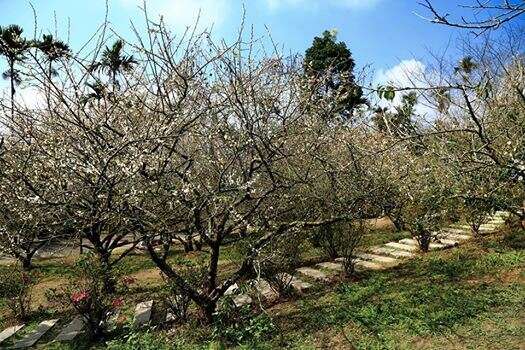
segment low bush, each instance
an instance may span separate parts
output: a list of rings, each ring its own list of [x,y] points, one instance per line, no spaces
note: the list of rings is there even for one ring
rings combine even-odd
[[[67,308],[72,308],[81,318],[85,325],[89,336],[92,340],[99,341],[104,340],[109,332],[110,324],[110,319],[124,303],[124,299],[108,292],[106,288],[103,269],[93,255],[88,254],[78,260],[75,266],[77,278],[72,279],[68,285],[61,289],[53,290],[48,293],[48,297],[50,301],[56,304],[60,304]]]
[[[275,332],[275,326],[271,318],[266,313],[255,314],[248,305],[241,307],[236,307],[231,300],[225,302],[215,315],[213,326],[213,337],[227,343],[236,344],[257,343],[267,339]]]
[[[14,266],[7,269],[0,269],[0,297],[5,298],[7,306],[9,307],[13,317],[21,321],[27,320],[30,312],[31,294],[31,288],[34,284],[35,280],[34,276],[16,266]]]

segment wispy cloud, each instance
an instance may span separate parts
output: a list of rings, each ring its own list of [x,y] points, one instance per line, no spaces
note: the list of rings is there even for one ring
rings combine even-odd
[[[230,13],[231,7],[231,1],[227,0],[147,0],[146,5],[149,15],[153,17],[162,16],[164,20],[172,26],[179,29],[184,29],[185,27],[194,25],[198,17],[199,19],[199,25],[206,27],[220,27]],[[119,0],[124,6],[129,7],[143,6],[143,0]]]
[[[302,7],[306,9],[316,9],[321,6],[329,5],[343,8],[354,9],[362,9],[369,8],[373,7],[379,3],[384,0],[265,0],[269,8],[273,10],[286,7]]]

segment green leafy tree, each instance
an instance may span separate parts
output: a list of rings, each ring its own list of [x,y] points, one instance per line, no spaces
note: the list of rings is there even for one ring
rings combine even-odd
[[[402,96],[402,100],[400,105],[395,107],[395,111],[390,111],[386,108],[377,108],[373,117],[373,121],[376,126],[381,132],[396,136],[408,135],[413,133],[415,129],[414,123],[412,119],[417,101],[417,96],[415,92],[411,92]]]
[[[106,47],[102,54],[102,57],[100,61],[91,66],[92,71],[96,71],[100,70],[109,76],[114,89],[120,89],[120,83],[118,79],[118,76],[126,72],[132,71],[133,66],[138,63],[132,55],[127,55],[123,52],[124,44],[123,40],[119,39],[110,47]]]
[[[338,115],[345,119],[350,118],[354,109],[358,106],[366,102],[361,87],[356,84],[354,73],[355,63],[350,52],[345,42],[337,42],[336,31],[325,31],[321,37],[315,37],[311,47],[306,50],[303,65],[304,72],[307,79],[309,89],[316,89],[312,93],[313,102],[315,103],[320,99],[327,97],[337,101],[331,110],[332,115]]]
[[[68,45],[60,40],[54,38],[53,35],[48,35],[44,34],[41,40],[37,42],[37,46],[40,51],[46,56],[48,65],[47,69],[49,80],[52,77],[56,77],[58,74],[57,70],[53,68],[53,63],[58,60],[62,58],[67,57],[72,53]]]
[[[32,42],[22,37],[23,29],[17,25],[10,25],[6,27],[0,27],[0,54],[6,58],[8,66],[7,71],[3,72],[2,75],[4,79],[9,79],[10,83],[10,90],[12,110],[12,114],[14,114],[14,96],[16,92],[15,86],[21,83],[21,77],[20,70],[16,68],[16,65],[24,61],[26,57],[27,50],[32,46]]]

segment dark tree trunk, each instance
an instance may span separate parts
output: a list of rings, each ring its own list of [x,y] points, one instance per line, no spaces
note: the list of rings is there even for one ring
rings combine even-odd
[[[395,228],[396,232],[399,232],[404,231],[405,227],[403,222],[402,220],[392,216],[390,216],[390,218]]]
[[[33,267],[32,265],[31,256],[27,256],[27,255],[23,257],[22,256],[20,260],[22,265],[23,270],[28,271],[32,269]]]
[[[102,269],[103,277],[104,288],[107,293],[114,294],[116,291],[116,282],[112,273],[111,269],[110,258],[110,254],[106,252],[99,253],[99,257]]]

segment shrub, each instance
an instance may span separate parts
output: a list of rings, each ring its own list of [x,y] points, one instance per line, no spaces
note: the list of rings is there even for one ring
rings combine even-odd
[[[191,298],[176,282],[169,279],[162,275],[165,285],[161,292],[160,296],[167,309],[173,316],[176,322],[182,323],[188,321],[188,309],[191,303]],[[193,285],[196,285],[202,281],[205,273],[205,268],[200,268],[188,267],[185,271],[180,273],[183,277],[187,281]]]
[[[339,247],[338,248],[340,252],[339,254],[342,258],[343,266],[346,276],[352,276],[355,272],[355,252],[360,243],[362,238],[369,228],[364,220],[357,220],[344,226],[344,230],[340,231]]]
[[[22,321],[26,320],[30,312],[31,294],[31,288],[34,284],[34,277],[30,274],[17,267],[11,267],[8,269],[2,269],[0,273],[0,296],[6,300],[6,303],[10,310],[13,317]]]
[[[291,284],[295,270],[299,264],[301,259],[302,242],[298,234],[284,239],[278,239],[271,243],[262,254],[256,267],[258,274],[270,284],[271,288],[275,290],[280,295],[285,296],[289,296],[292,292]]]
[[[213,337],[224,341],[230,343],[238,344],[243,343],[256,343],[266,339],[276,330],[272,320],[267,314],[263,313],[255,315],[248,305],[240,308],[236,307],[232,302],[225,302],[214,316],[213,331]]]
[[[342,236],[340,231],[343,229],[342,225],[334,224],[322,226],[314,230],[312,235],[311,240],[314,246],[320,248],[326,254],[328,258],[333,259],[338,258],[340,254],[339,248],[342,242],[341,241]]]
[[[103,340],[107,335],[109,329],[110,317],[115,314],[118,309],[123,306],[125,300],[121,297],[116,297],[107,291],[105,283],[104,273],[98,259],[93,254],[88,254],[78,260],[75,266],[76,276],[67,286],[62,289],[52,291],[48,297],[53,302],[72,308],[82,319],[91,339],[96,341]]]

